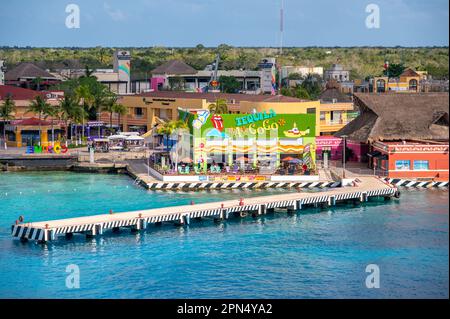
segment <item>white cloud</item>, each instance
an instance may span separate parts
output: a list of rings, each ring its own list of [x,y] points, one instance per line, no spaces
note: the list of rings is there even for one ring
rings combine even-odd
[[[119,9],[115,9],[110,6],[107,2],[104,2],[104,9],[106,13],[110,16],[112,20],[117,21],[122,21],[126,20],[127,16],[126,15],[123,11]]]

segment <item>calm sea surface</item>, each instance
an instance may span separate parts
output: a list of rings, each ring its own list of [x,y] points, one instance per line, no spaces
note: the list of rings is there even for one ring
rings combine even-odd
[[[224,223],[215,223],[211,220],[193,221],[189,227],[180,228],[167,224],[134,235],[125,230],[120,234],[109,233],[95,240],[86,240],[81,234],[68,241],[62,238],[46,245],[31,243],[24,244],[10,238],[10,225],[22,214],[26,220],[36,221],[105,213],[110,209],[121,211],[188,204],[192,200],[197,203],[286,192],[282,190],[264,191],[215,191],[190,193],[150,192],[135,186],[127,176],[48,172],[42,173],[0,173],[0,297],[5,298],[310,298],[449,298],[449,221],[448,190],[403,190],[400,200],[373,202],[358,207],[343,205],[328,210],[308,209],[293,215],[279,213],[261,218],[232,219]],[[370,264],[377,264],[380,270],[380,289],[366,289],[366,266]],[[66,288],[66,267],[73,264],[80,268],[80,289]]]

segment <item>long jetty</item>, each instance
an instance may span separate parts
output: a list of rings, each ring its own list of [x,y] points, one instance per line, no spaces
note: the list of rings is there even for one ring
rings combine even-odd
[[[65,219],[37,222],[17,223],[11,226],[12,236],[23,241],[33,240],[43,243],[54,240],[61,236],[71,238],[74,233],[80,233],[90,237],[101,235],[107,230],[118,231],[122,228],[128,228],[132,231],[138,231],[146,229],[149,224],[159,224],[163,222],[173,222],[180,225],[189,225],[191,219],[209,217],[220,220],[225,220],[232,216],[245,216],[250,213],[254,216],[263,215],[275,209],[287,209],[293,211],[300,210],[308,206],[333,206],[340,202],[350,201],[365,202],[372,197],[383,197],[387,199],[400,196],[398,189],[394,186],[376,177],[359,177],[354,182],[353,186],[336,188],[313,193],[301,192],[266,196],[252,197],[243,199],[222,201],[209,203],[166,207],[145,210],[97,215]]]

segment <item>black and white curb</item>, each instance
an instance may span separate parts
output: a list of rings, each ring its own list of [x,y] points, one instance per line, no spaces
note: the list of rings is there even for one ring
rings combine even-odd
[[[386,178],[385,181],[386,181],[393,185],[397,187],[404,187],[413,188],[411,187],[420,188],[442,188],[450,186],[448,181],[437,182],[435,181],[418,181],[401,179],[391,178]]]
[[[333,188],[338,187],[342,184],[339,182],[321,181],[319,182],[245,182],[237,182],[215,183],[204,182],[202,183],[173,183],[159,182],[149,183],[144,186],[150,190],[188,190],[211,189],[256,189],[279,188]]]

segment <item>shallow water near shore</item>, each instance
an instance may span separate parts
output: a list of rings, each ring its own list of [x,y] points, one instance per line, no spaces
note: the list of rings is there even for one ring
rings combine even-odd
[[[198,203],[283,193],[288,190],[249,190],[182,192],[153,192],[134,185],[132,180],[122,175],[81,174],[62,172],[44,172],[40,173],[0,173],[0,297],[7,298],[313,298],[448,298],[448,223],[448,190],[402,190],[401,200],[373,201],[361,206],[341,205],[326,210],[309,209],[290,215],[283,213],[270,214],[262,218],[231,219],[224,223],[215,223],[209,219],[194,221],[187,227],[175,227],[169,224],[158,227],[152,226],[136,235],[125,229],[119,234],[108,233],[93,240],[86,240],[84,236],[76,235],[69,241],[62,238],[44,245],[29,243],[24,244],[10,237],[10,227],[20,214],[32,221],[64,218],[106,213],[111,209],[116,212],[188,204],[191,200]],[[368,289],[365,284],[367,264],[377,264],[380,270],[380,289]],[[66,267],[72,264],[80,268],[80,289],[66,288]]]

